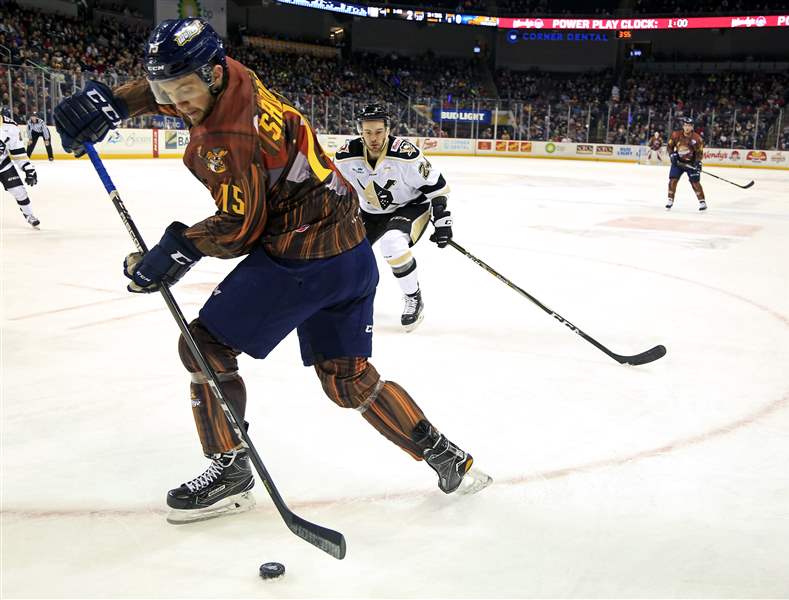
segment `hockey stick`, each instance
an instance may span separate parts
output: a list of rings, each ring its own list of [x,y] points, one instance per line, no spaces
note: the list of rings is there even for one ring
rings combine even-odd
[[[747,189],[753,186],[756,183],[752,180],[748,183],[744,185],[741,185],[709,172],[709,171],[704,170],[703,173],[730,184],[742,189]]]
[[[663,345],[659,345],[637,355],[627,356],[614,353],[558,314],[553,311],[531,295],[466,250],[450,239],[449,244],[476,264],[535,304],[561,323],[603,352],[621,364],[640,365],[658,360],[666,354],[666,349]]]
[[[229,423],[248,451],[252,461],[261,480],[286,524],[293,533],[337,559],[343,559],[346,552],[346,543],[343,534],[307,521],[291,511],[281,496],[246,431],[240,424],[243,422],[232,405],[227,400],[220,386],[217,375],[206,359],[188,328],[187,322],[168,287],[160,286],[160,291],[190,350],[205,377],[214,396],[220,404]],[[138,250],[143,253],[148,251],[140,233],[123,203],[117,190],[94,147],[90,144],[85,144],[86,149],[91,161],[120,217]]]

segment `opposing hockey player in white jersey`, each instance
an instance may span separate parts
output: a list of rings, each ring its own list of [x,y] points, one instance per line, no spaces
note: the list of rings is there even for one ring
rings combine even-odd
[[[398,281],[405,297],[405,304],[401,319],[402,326],[409,332],[422,321],[424,308],[417,274],[417,264],[411,250],[424,233],[432,215],[435,231],[429,239],[443,249],[452,238],[452,217],[447,208],[448,185],[441,173],[435,169],[417,147],[407,140],[390,134],[390,119],[383,105],[373,104],[365,107],[357,119],[357,130],[361,137],[350,139],[337,151],[334,161],[346,180],[357,190],[368,241],[372,244],[380,240],[380,249]]]
[[[1,108],[0,113],[0,176],[4,189],[10,193],[15,199],[26,220],[32,227],[37,228],[41,222],[33,215],[25,185],[34,186],[37,182],[37,175],[34,167],[28,159],[19,127],[13,118],[11,112],[8,108]],[[24,173],[24,183],[23,183],[19,173]]]

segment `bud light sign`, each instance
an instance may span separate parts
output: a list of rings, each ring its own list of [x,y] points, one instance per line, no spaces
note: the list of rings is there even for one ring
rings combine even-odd
[[[467,122],[469,123],[476,122],[484,124],[490,124],[492,111],[486,110],[479,111],[462,109],[443,109],[433,108],[433,120],[436,122],[443,121],[456,122]]]

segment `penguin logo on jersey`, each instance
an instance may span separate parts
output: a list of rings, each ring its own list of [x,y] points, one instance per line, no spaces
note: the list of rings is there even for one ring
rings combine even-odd
[[[363,186],[361,182],[357,180],[359,184],[364,190],[364,196],[370,205],[381,210],[386,210],[394,201],[393,195],[390,189],[396,184],[396,180],[389,180],[384,187],[379,186],[375,181],[371,181],[367,186]]]

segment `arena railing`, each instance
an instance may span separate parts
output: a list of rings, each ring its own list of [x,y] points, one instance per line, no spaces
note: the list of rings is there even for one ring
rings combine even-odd
[[[356,117],[365,104],[382,101],[392,116],[394,134],[427,137],[577,142],[644,145],[656,130],[666,139],[678,125],[679,117],[693,117],[708,146],[722,148],[748,148],[766,150],[784,150],[789,140],[789,121],[784,108],[743,104],[726,107],[685,104],[680,111],[675,104],[650,104],[608,101],[548,101],[541,99],[457,97],[448,92],[433,96],[410,96],[395,93],[389,98],[359,96],[343,97],[298,93],[285,90],[283,94],[308,118],[318,133],[356,136]],[[59,101],[82,88],[89,79],[97,79],[114,88],[133,77],[108,71],[102,74],[64,71],[36,65],[16,65],[0,64],[0,104],[12,106],[15,116],[21,120],[38,111],[52,125],[52,111]],[[139,117],[126,122],[125,127],[146,128],[183,128],[180,119],[156,117]]]

